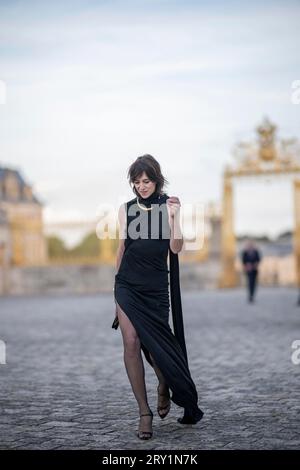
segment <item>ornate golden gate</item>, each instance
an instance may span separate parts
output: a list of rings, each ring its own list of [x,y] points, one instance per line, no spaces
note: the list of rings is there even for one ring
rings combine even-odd
[[[220,282],[220,287],[233,287],[237,285],[237,275],[235,267],[236,251],[236,243],[234,231],[233,186],[233,179],[237,177],[265,175],[269,175],[290,174],[295,176],[293,180],[294,188],[294,253],[296,266],[297,280],[297,284],[300,288],[300,176],[300,159],[299,142],[295,139],[288,139],[277,141],[276,136],[277,127],[266,118],[261,125],[257,127],[258,143],[246,143],[242,142],[237,145],[235,155],[237,159],[237,163],[235,167],[226,166],[223,177],[223,198],[222,215],[221,250],[222,268]]]

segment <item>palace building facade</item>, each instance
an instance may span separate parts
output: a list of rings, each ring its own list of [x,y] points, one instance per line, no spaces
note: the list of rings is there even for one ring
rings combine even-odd
[[[0,266],[5,269],[11,266],[38,266],[46,264],[47,260],[47,249],[46,240],[43,231],[43,220],[42,213],[43,205],[33,193],[31,186],[25,182],[19,171],[11,168],[0,166]]]

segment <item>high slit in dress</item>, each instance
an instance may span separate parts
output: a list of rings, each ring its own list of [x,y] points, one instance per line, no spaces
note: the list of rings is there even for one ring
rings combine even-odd
[[[171,391],[171,400],[179,406],[184,408],[185,414],[189,416],[196,422],[200,420],[203,414],[198,405],[198,394],[189,370],[183,327],[179,279],[178,256],[170,250],[170,230],[167,212],[166,201],[169,197],[165,194],[159,195],[155,193],[148,198],[139,198],[139,202],[148,207],[152,206],[152,211],[144,211],[139,209],[136,197],[126,203],[126,235],[124,252],[118,272],[115,276],[114,293],[116,302],[132,323],[139,337],[142,350],[148,363],[153,367],[150,354],[162,373]],[[170,274],[172,314],[175,335],[169,326],[169,272]],[[170,269],[168,271],[168,254],[169,252]]]

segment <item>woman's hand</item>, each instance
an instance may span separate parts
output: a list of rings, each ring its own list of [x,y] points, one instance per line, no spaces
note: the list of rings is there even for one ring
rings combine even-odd
[[[169,218],[174,218],[178,216],[180,211],[180,206],[181,206],[179,198],[175,196],[171,196],[173,197],[169,197],[166,202],[169,216]]]
[[[181,229],[180,224],[180,206],[181,206],[179,198],[174,196],[167,199],[167,205],[169,221],[171,231],[170,244],[170,248],[173,253],[177,253],[180,252],[183,246],[183,238]]]

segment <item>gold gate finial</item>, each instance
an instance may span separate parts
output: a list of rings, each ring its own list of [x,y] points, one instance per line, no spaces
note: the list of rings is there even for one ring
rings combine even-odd
[[[275,137],[277,126],[270,121],[266,116],[261,124],[256,129],[259,136],[259,156],[261,160],[266,161],[274,161],[276,158]]]

